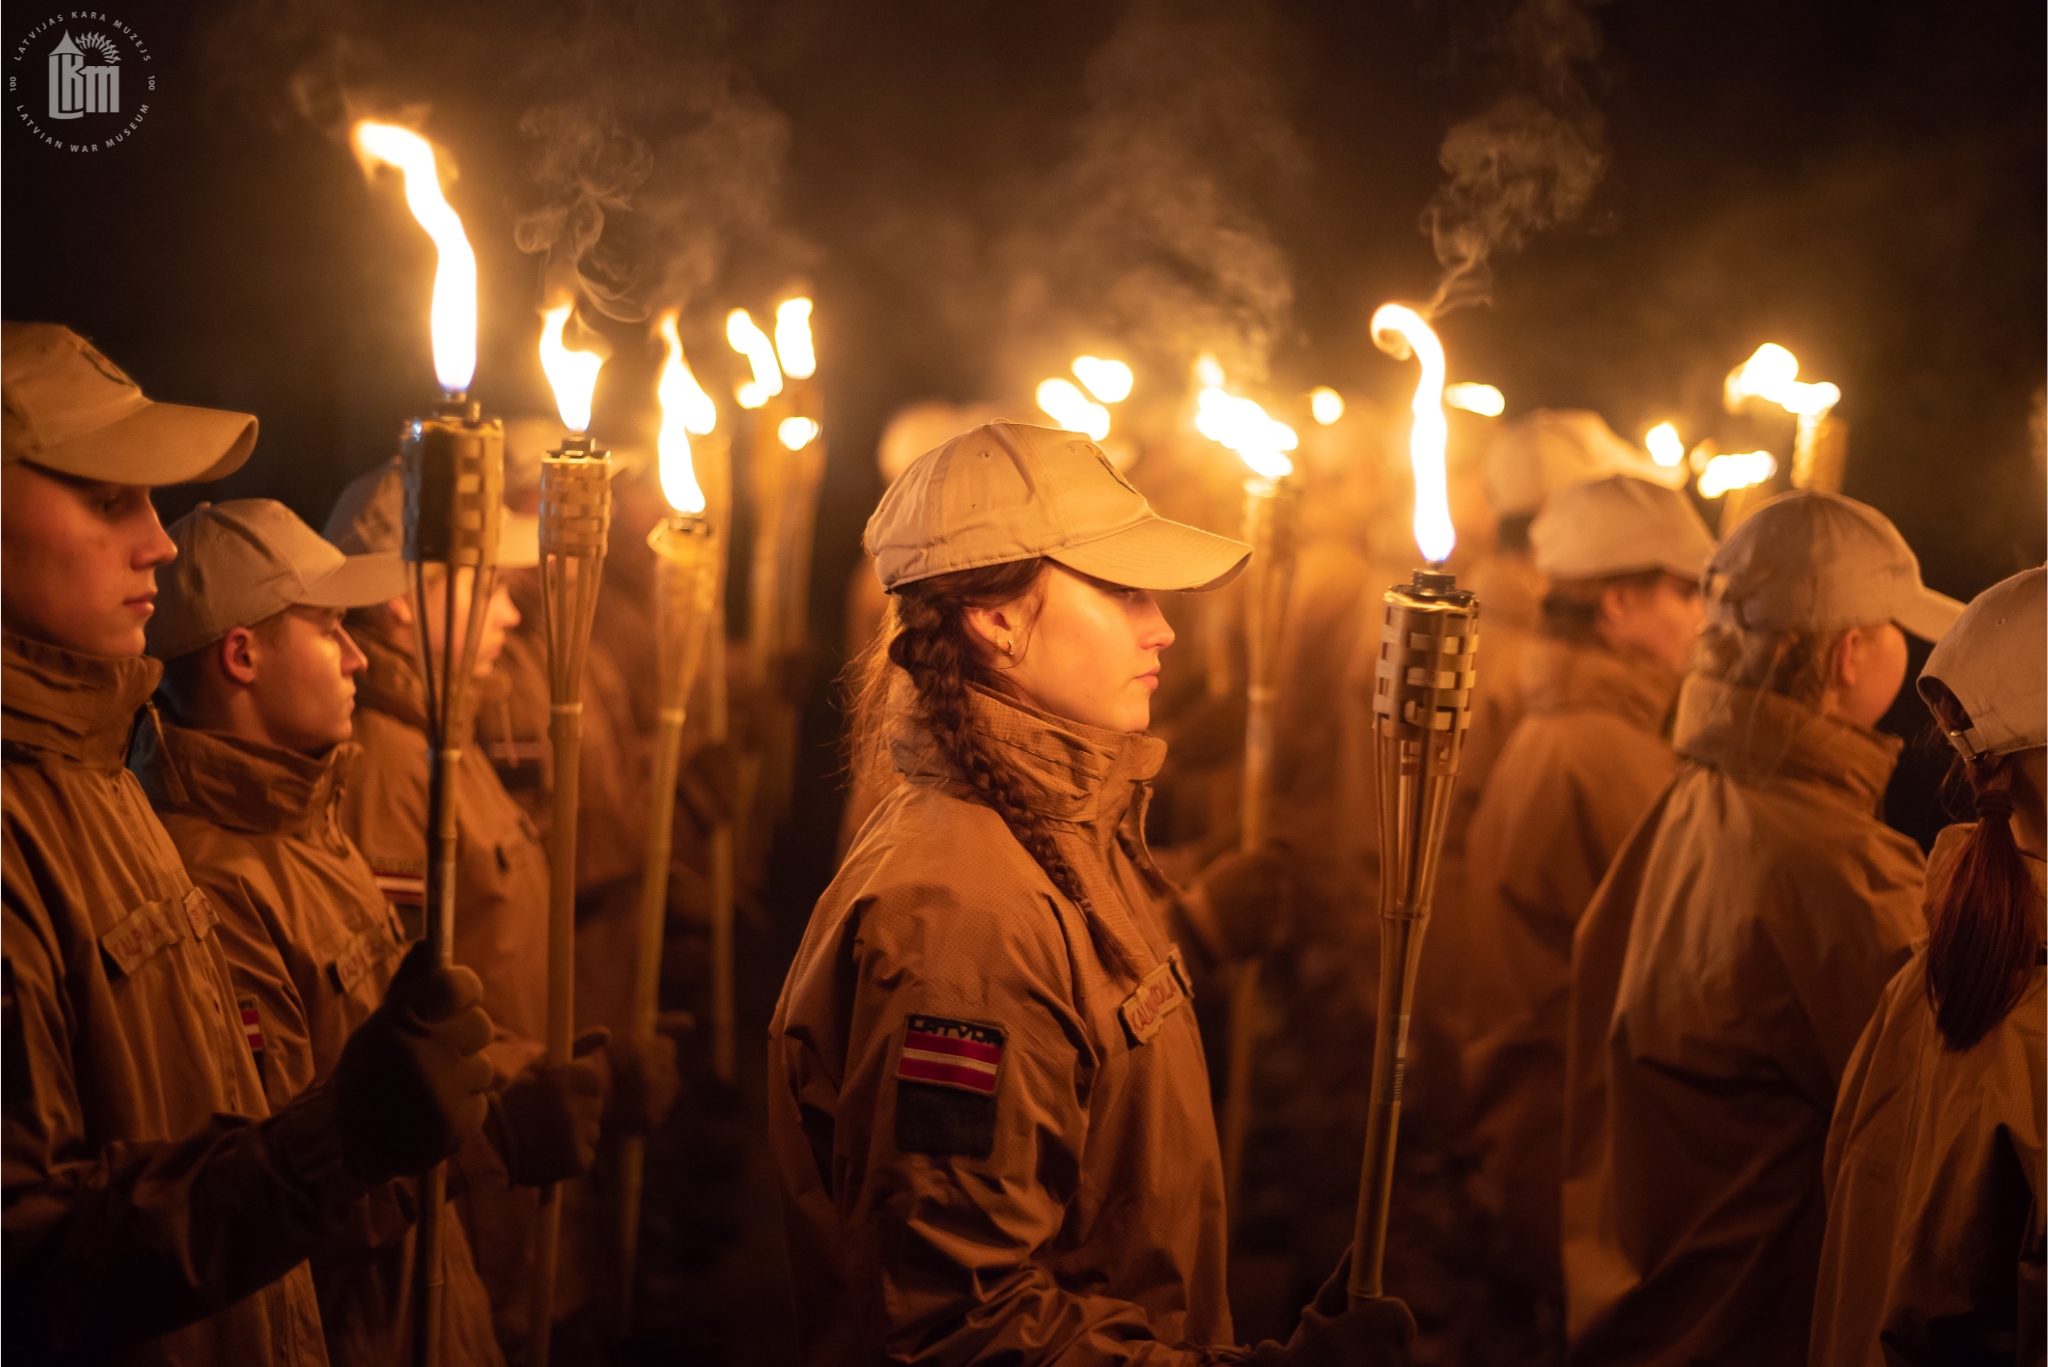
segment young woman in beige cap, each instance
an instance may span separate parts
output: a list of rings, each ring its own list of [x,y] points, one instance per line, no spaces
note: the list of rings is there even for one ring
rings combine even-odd
[[[1827,1152],[1828,1215],[1813,1326],[1811,1361],[1821,1367],[1882,1367],[1889,1363],[2040,1363],[2048,1295],[2043,1278],[2044,852],[2048,852],[2048,670],[2048,571],[2036,568],[1986,590],[1936,647],[1918,685],[1957,752],[1954,775],[1967,790],[1978,819],[1944,829],[1930,858],[1926,941],[1888,987],[1852,1058],[1837,1101]]]
[[[1617,856],[1575,934],[1567,1044],[1567,1114],[1562,1247],[1573,1363],[1804,1362],[1823,1225],[1821,1158],[1836,1091],[1856,1039],[1920,930],[1920,850],[1876,816],[1901,743],[1874,730],[1905,678],[1904,630],[1934,640],[1954,621],[1961,605],[1923,588],[1913,553],[1881,513],[1838,495],[1796,491],[1763,504],[1715,553],[1704,582],[1708,624],[1679,698],[1672,740],[1683,764]]]
[[[1573,931],[1614,855],[1678,767],[1666,727],[1702,618],[1699,584],[1715,542],[1683,492],[1625,475],[1611,475],[1555,492],[1530,529],[1535,566],[1548,582],[1536,636],[1524,647],[1517,690],[1526,712],[1500,753],[1468,833],[1466,894],[1460,907],[1443,909],[1458,919],[1463,955],[1444,974],[1465,999],[1462,1071],[1470,1110],[1465,1129],[1481,1160],[1473,1185],[1480,1204],[1503,1223],[1517,1279],[1561,1303],[1558,1233],[1564,1079],[1564,1035]]]
[[[865,538],[892,605],[861,702],[861,735],[905,776],[865,825],[811,919],[770,1028],[771,1139],[780,1171],[802,1359],[806,1364],[1240,1362],[1226,1302],[1222,1182],[1207,1072],[1182,966],[1162,913],[1172,895],[1143,842],[1147,786],[1165,747],[1145,734],[1162,651],[1174,640],[1151,592],[1216,587],[1243,566],[1247,547],[1158,517],[1093,444],[1074,434],[995,422],[924,455],[886,493]],[[1345,1314],[1340,1290],[1333,1314],[1311,1313],[1293,1345],[1263,1344],[1262,1362],[1403,1362],[1412,1323],[1399,1303],[1379,1301]]]

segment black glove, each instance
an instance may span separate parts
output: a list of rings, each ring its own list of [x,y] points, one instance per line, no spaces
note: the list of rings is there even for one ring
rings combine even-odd
[[[1411,1367],[1416,1325],[1405,1303],[1392,1297],[1376,1297],[1352,1305],[1347,1296],[1351,1257],[1348,1249],[1335,1271],[1319,1291],[1313,1303],[1304,1309],[1298,1328],[1285,1345],[1269,1340],[1256,1346],[1253,1352],[1254,1367]]]
[[[1251,958],[1264,952],[1283,933],[1292,913],[1295,887],[1291,861],[1282,850],[1262,849],[1253,852],[1227,851],[1208,863],[1199,879],[1201,899],[1206,901],[1215,933],[1233,958]]]
[[[492,1036],[492,1025],[481,1005],[482,985],[470,969],[437,967],[431,949],[422,941],[408,954],[389,986],[382,1004],[349,1038],[333,1074],[337,1119],[346,1165],[367,1186],[396,1176],[420,1174],[456,1151],[484,1122],[492,1069],[481,1052]]]
[[[633,1035],[614,1036],[605,1048],[611,1075],[611,1089],[604,1120],[620,1132],[645,1135],[659,1129],[681,1092],[675,1040],[659,1030],[644,1041]]]
[[[490,1096],[487,1134],[505,1163],[511,1183],[524,1186],[547,1186],[588,1172],[594,1161],[607,1091],[601,1065],[586,1056],[605,1045],[608,1033],[600,1029],[588,1032],[575,1041],[572,1060],[562,1064],[536,1063]]]

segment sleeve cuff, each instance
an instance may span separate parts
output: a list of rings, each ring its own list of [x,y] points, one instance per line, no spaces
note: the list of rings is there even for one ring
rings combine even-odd
[[[349,1171],[342,1143],[335,1098],[329,1083],[309,1089],[265,1123],[267,1138],[281,1169],[290,1180],[323,1207],[351,1204],[363,1196],[369,1188]]]

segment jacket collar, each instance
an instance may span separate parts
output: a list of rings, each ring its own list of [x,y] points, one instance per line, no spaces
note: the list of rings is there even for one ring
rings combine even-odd
[[[1696,675],[1686,677],[1680,693],[1673,740],[1679,755],[1720,771],[1739,782],[1761,786],[1783,781],[1809,783],[1837,795],[1842,802],[1866,813],[1876,813],[1902,747],[1901,740],[1870,731],[1779,694],[1736,686]]]
[[[968,700],[970,720],[1031,782],[1036,791],[1029,806],[1045,820],[1086,830],[1100,846],[1111,840],[1165,759],[1166,743],[1149,735],[1109,731],[1058,718],[985,689],[972,688]],[[908,780],[968,792],[921,725],[906,723],[891,746],[894,765]]]
[[[1533,716],[1592,711],[1611,714],[1648,733],[1660,733],[1679,691],[1681,676],[1647,655],[1636,652],[1626,654],[1594,646],[1580,645],[1549,637],[1538,637],[1530,643],[1522,669],[1522,682],[1528,710]]]
[[[357,679],[357,707],[384,713],[412,728],[424,731],[426,727],[423,681],[414,650],[409,643],[394,641],[382,629],[367,627],[350,632],[367,659],[367,666]]]
[[[137,728],[129,760],[154,808],[196,817],[225,828],[261,834],[302,831],[327,819],[360,748],[352,743],[340,744],[318,758],[220,733],[183,727],[165,720],[152,708],[152,724]]]
[[[160,663],[144,656],[106,657],[86,655],[10,633],[0,633],[0,737],[10,747],[21,746],[48,751],[98,768],[118,769],[124,760],[135,713],[154,690],[163,672]]]

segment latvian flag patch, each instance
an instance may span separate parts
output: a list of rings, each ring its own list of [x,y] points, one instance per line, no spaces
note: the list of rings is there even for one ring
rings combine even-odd
[[[256,998],[252,996],[243,996],[238,999],[239,1016],[248,1046],[253,1054],[260,1058],[264,1054],[266,1046]]]
[[[921,1015],[908,1016],[897,1076],[899,1080],[949,1087],[982,1096],[993,1096],[995,1092],[1007,1034],[996,1027]]]
[[[397,906],[417,908],[423,905],[425,900],[426,882],[424,865],[416,863],[398,863],[372,860],[371,865],[376,884],[385,897]]]

